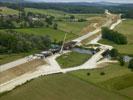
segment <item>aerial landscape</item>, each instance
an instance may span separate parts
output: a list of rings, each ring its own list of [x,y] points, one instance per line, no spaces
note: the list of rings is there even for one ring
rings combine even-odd
[[[0,100],[133,100],[133,0],[0,0]]]

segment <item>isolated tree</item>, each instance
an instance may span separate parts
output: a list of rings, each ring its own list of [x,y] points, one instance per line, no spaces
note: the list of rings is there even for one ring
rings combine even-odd
[[[58,24],[56,23],[54,23],[53,27],[56,31],[58,28]]]
[[[122,56],[120,56],[119,59],[120,65],[122,66],[126,65],[125,64],[124,60]]]
[[[133,71],[133,59],[131,59],[129,63],[128,68],[132,69]]]
[[[76,16],[72,15],[71,14],[70,19],[75,19],[75,17]]]
[[[116,49],[112,49],[110,52],[111,57],[112,57],[116,58],[118,55],[118,50]]]
[[[51,16],[50,17],[46,17],[46,19],[45,20],[48,25],[52,25],[53,23],[53,21],[55,17]]]
[[[126,37],[122,34],[116,31],[110,30],[109,28],[105,27],[103,28],[102,29],[102,38],[112,41],[117,44],[127,44],[127,42],[128,42]]]

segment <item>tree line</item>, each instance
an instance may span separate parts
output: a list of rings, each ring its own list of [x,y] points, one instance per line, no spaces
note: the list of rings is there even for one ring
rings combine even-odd
[[[22,3],[21,2],[21,6],[31,8],[47,9],[52,9],[64,11],[70,13],[97,13],[101,14],[104,13],[105,9],[107,9],[112,12],[115,13],[121,13],[123,18],[133,18],[133,4],[120,4],[116,6],[117,5],[107,5],[109,6],[99,4],[85,3]],[[19,10],[20,8],[19,4],[20,6],[20,4],[16,3],[0,3],[0,6],[5,6],[15,9]]]
[[[116,31],[110,30],[109,28],[105,27],[103,28],[102,29],[102,37],[103,39],[107,39],[114,42],[114,43],[119,44],[127,44],[127,38],[122,34]]]
[[[14,31],[10,30],[5,31],[7,32],[0,32],[0,54],[9,53],[14,53],[27,52],[31,50],[46,50],[50,48],[51,44],[51,39],[47,36],[42,36],[31,34],[18,33]]]

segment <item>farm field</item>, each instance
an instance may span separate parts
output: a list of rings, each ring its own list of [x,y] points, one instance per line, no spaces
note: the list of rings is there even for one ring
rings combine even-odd
[[[89,23],[88,21],[84,22],[58,22],[58,25],[59,29],[64,31],[67,32],[76,34],[80,36],[80,35],[84,35],[85,33],[84,34],[80,34],[80,33],[83,29],[85,27],[90,24]]]
[[[46,27],[42,28],[33,28],[19,29],[15,29],[15,31],[22,33],[34,34],[38,35],[42,35],[49,36],[54,42],[54,40],[61,41],[64,39],[65,33],[64,31],[56,30],[49,28],[44,28]],[[66,40],[70,40],[75,38],[78,36],[72,33],[68,33],[67,36]]]
[[[123,89],[119,91],[120,93],[132,98],[133,100],[133,94],[132,96],[133,90],[133,86],[131,87],[130,87]]]
[[[18,11],[10,8],[4,7],[0,7],[0,14],[18,14]]]
[[[83,70],[72,72],[73,75],[78,77],[82,79],[85,79],[86,81],[90,81],[97,84],[98,83],[111,79],[117,77],[122,76],[127,74],[131,74],[133,72],[127,68],[125,67],[127,66],[122,67],[118,64],[117,63],[115,64],[109,64],[105,67],[97,69],[87,70]],[[101,75],[101,72],[104,72],[105,74],[106,75]],[[89,72],[90,75],[88,75]]]
[[[127,36],[129,44],[133,44],[133,27],[132,29],[133,23],[133,19],[127,19],[125,20],[114,29],[121,33]]]
[[[83,54],[76,52],[71,52],[67,53],[61,56],[56,59],[60,66],[63,68],[75,67],[80,65],[87,61],[91,56],[92,55],[87,54]]]
[[[108,90],[113,91],[119,92],[121,94],[130,97],[128,98],[133,98],[131,94],[133,90],[132,85],[133,87],[133,83],[132,76],[133,78],[133,73],[129,68],[128,70],[127,65],[123,66],[123,67],[116,63],[117,64],[110,64],[103,68],[91,70],[86,70],[76,71],[71,73],[73,76],[78,77],[78,78],[87,82],[90,82],[96,85]],[[103,73],[105,74],[102,74]]]
[[[67,99],[76,100],[96,100],[100,98],[102,100],[129,100],[127,97],[119,94],[108,91],[105,90],[93,85],[93,84],[86,82],[80,79],[73,76],[70,75],[72,74],[55,74],[57,75],[53,75],[41,77],[37,79],[31,81],[24,85],[17,88],[13,91],[8,93],[5,95],[1,95],[0,100],[36,100],[56,100],[69,100]]]
[[[117,49],[118,49],[121,54],[133,56],[133,27],[132,29],[133,24],[133,20],[129,19],[125,20],[119,25],[114,29],[120,32],[126,36],[128,40],[128,44],[126,45],[118,45],[110,41],[104,39],[100,40],[100,43],[112,45],[113,46]]]

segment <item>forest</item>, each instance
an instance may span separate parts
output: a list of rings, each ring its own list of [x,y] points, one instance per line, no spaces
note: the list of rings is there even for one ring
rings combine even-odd
[[[50,48],[51,44],[51,39],[47,36],[42,36],[30,34],[18,33],[11,30],[7,30],[6,32],[0,32],[0,54],[9,53],[14,53],[27,52],[31,50],[46,50]]]
[[[119,44],[127,44],[127,42],[128,42],[126,37],[122,34],[116,31],[111,30],[106,27],[102,28],[102,37],[103,39],[107,39],[114,42],[114,43]]]

